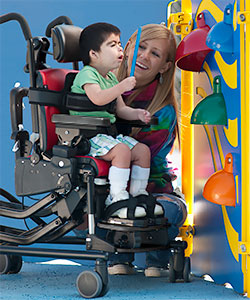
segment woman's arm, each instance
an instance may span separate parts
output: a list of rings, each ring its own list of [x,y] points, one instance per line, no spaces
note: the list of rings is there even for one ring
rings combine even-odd
[[[159,111],[153,116],[158,118],[158,125],[152,125],[148,128],[142,128],[138,134],[133,137],[140,142],[144,143],[150,147],[152,160],[157,155],[161,157],[165,160],[165,158],[171,149],[175,138],[174,130],[177,120],[175,111],[172,105],[168,105]]]
[[[175,138],[175,130],[174,130],[176,123],[176,114],[174,109],[170,104],[156,113],[154,116],[158,118],[158,125],[151,125],[150,128],[143,128],[135,137],[139,142],[144,143],[150,148],[151,154],[151,164],[150,183],[148,188],[150,192],[161,193],[171,193],[173,189],[172,185],[170,181],[172,176],[172,168],[168,165],[167,156],[171,150],[173,146]]]
[[[129,91],[133,89],[135,85],[135,77],[128,77],[116,85],[110,88],[106,89],[101,89],[99,85],[94,83],[86,83],[81,87],[85,90],[86,94],[91,101],[95,104],[100,106],[105,105],[111,102],[121,95],[123,93],[127,91]]]

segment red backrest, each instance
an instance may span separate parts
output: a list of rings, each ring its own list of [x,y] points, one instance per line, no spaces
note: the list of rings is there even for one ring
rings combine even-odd
[[[73,72],[77,73],[78,71],[74,70],[62,69],[46,69],[42,70],[38,70],[41,77],[42,85],[50,90],[57,91],[61,91],[64,87],[65,79],[67,74],[69,73],[73,73]],[[46,131],[45,133],[46,139],[43,144],[44,144],[45,149],[42,150],[45,150],[43,151],[52,149],[52,147],[58,143],[58,139],[56,134],[55,131],[55,124],[51,122],[51,119],[54,114],[56,114],[60,113],[59,109],[55,107],[49,106],[45,106],[45,113]]]

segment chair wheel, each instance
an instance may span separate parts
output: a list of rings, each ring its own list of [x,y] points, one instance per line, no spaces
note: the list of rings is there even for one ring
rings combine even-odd
[[[11,260],[10,255],[4,254],[0,254],[0,273],[1,275],[6,274],[8,273],[11,268]]]
[[[175,282],[177,278],[177,273],[174,268],[174,258],[172,255],[169,260],[169,280],[171,283],[175,283]]]
[[[15,274],[19,272],[21,270],[22,266],[22,258],[21,256],[13,255],[2,254],[1,256],[0,254],[0,273],[1,275],[6,274]]]
[[[77,279],[77,288],[81,296],[85,298],[94,298],[100,296],[101,291],[103,295],[103,284],[101,276],[96,272],[94,271],[85,271],[81,273],[80,273]]]
[[[103,287],[101,293],[100,292],[99,297],[101,297],[105,295],[106,295],[107,291],[108,293],[109,288],[108,284],[104,284],[103,282]]]
[[[183,276],[184,282],[190,282],[190,278],[191,266],[190,257],[185,257],[184,263]]]
[[[15,274],[19,273],[20,269],[21,271],[22,265],[22,257],[17,255],[10,255],[11,265],[9,272],[9,274]]]

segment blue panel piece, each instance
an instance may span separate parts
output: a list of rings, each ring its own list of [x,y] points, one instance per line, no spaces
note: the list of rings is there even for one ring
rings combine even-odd
[[[195,77],[194,84],[194,90],[199,87],[204,89],[208,96],[212,90],[212,81],[217,75],[221,76],[221,90],[225,99],[228,121],[228,126],[207,126],[206,131],[200,126],[194,126],[195,144],[194,155],[195,159],[194,166],[195,213],[194,220],[195,227],[194,250],[192,257],[192,271],[198,275],[208,274],[218,283],[223,284],[229,282],[237,292],[244,293],[242,265],[242,256],[238,252],[238,243],[241,239],[242,230],[241,225],[242,212],[241,201],[241,152],[241,96],[240,83],[241,79],[240,44],[240,35],[239,26],[233,26],[239,7],[232,1],[225,1],[213,0],[214,6],[206,5],[206,1],[193,0],[191,4],[199,10],[202,5],[206,21],[211,28],[208,34],[210,41],[207,45],[215,50],[206,57],[206,64],[202,72]],[[235,181],[236,207],[224,207],[207,201],[202,197],[203,188],[209,177],[218,170],[223,168],[224,159],[229,152],[233,157],[233,173]],[[215,169],[212,155],[214,155],[216,163]],[[210,132],[211,142],[208,138]],[[197,11],[192,11],[196,16]],[[219,21],[218,14],[222,17]],[[194,103],[198,104],[199,99]]]

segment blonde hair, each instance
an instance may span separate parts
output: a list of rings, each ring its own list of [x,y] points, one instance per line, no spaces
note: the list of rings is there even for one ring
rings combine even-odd
[[[162,83],[157,85],[156,92],[152,100],[147,108],[148,111],[153,115],[158,111],[170,103],[174,107],[177,116],[178,109],[174,91],[175,64],[176,47],[176,43],[175,38],[171,30],[168,29],[165,25],[157,24],[149,24],[142,26],[140,41],[141,42],[148,40],[159,39],[166,39],[166,43],[168,44],[168,50],[167,57],[166,61],[171,62],[170,68],[166,72],[162,73]],[[127,68],[126,59],[129,43],[127,43],[124,49],[124,56],[118,71],[117,76],[118,80],[121,81],[127,77]],[[144,88],[151,83],[146,83],[145,85],[137,89],[132,95],[128,97],[126,102],[129,106],[137,96],[141,93]],[[135,43],[137,34],[137,31],[132,34],[129,40],[132,47]],[[175,128],[175,132],[178,136],[178,121]]]

